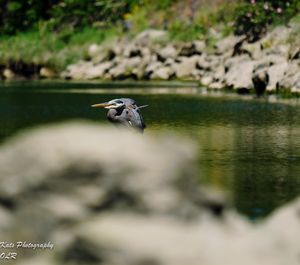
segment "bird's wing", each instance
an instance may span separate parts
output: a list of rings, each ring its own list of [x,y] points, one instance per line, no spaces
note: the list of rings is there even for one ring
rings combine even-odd
[[[127,110],[126,108],[128,118],[130,123],[132,127],[142,130],[146,127],[145,126],[140,110],[137,108],[128,108]]]

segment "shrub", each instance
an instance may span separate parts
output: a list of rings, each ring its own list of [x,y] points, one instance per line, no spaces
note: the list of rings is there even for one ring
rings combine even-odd
[[[124,14],[130,11],[131,7],[142,1],[140,0],[68,0],[26,0],[0,0],[0,33],[10,35],[33,28],[41,21],[49,21],[51,26],[55,29],[60,29],[65,26],[75,28],[84,28],[97,23],[105,26],[120,20]]]
[[[281,0],[250,0],[243,3],[236,8],[235,34],[240,35],[244,34],[247,35],[249,42],[258,40],[265,32],[268,26],[268,25],[276,23],[284,23],[286,22],[300,11],[300,0],[291,0],[287,1]]]

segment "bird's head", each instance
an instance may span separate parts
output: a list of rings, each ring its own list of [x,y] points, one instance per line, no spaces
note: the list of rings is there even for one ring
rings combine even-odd
[[[109,109],[118,109],[124,107],[125,105],[124,101],[123,101],[120,99],[114,99],[108,102],[100,103],[92,105],[90,106],[93,107],[97,107]]]

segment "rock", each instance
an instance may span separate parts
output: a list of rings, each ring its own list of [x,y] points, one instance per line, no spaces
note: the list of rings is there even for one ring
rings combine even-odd
[[[113,42],[108,42],[110,43],[105,43],[100,45],[96,44],[93,44],[89,46],[88,51],[88,56],[91,61],[96,65],[104,62],[111,61],[117,56],[121,54],[123,51],[123,47],[121,43],[116,44]]]
[[[151,75],[151,79],[156,79],[167,80],[172,76],[174,72],[173,71],[171,68],[166,66],[167,67],[161,67],[157,69],[155,69]]]
[[[114,64],[114,63],[109,61],[97,65],[90,70],[87,74],[87,79],[101,78],[103,77],[105,73],[109,72],[109,70]]]
[[[269,82],[267,86],[267,90],[270,91],[275,91],[278,87],[279,89],[279,83],[283,78],[289,66],[287,62],[284,62],[280,64],[275,64],[271,66],[268,70]]]
[[[85,79],[85,74],[87,69],[91,69],[93,67],[93,63],[91,62],[79,61],[78,63],[69,65],[68,64],[67,68],[61,75],[62,78],[79,80],[81,79]]]
[[[37,202],[32,202],[32,207],[38,209],[39,207],[41,212],[49,213],[54,219],[66,222],[65,221],[77,222],[84,219],[88,216],[88,208],[85,208],[83,202],[78,199],[74,196],[57,194],[50,194],[45,198],[43,198]]]
[[[168,59],[170,58],[171,59],[175,59],[177,57],[178,53],[176,49],[173,45],[167,45],[167,46],[163,48],[159,51],[158,52],[158,60],[164,62]]]
[[[165,66],[170,66],[174,65],[175,61],[174,59],[170,58],[166,59],[166,61],[164,63]]]
[[[219,90],[225,87],[224,86],[222,83],[218,82],[211,82],[213,83],[209,84],[209,88],[215,90]]]
[[[270,47],[280,45],[286,43],[288,43],[288,40],[293,30],[292,27],[280,26],[279,26],[267,33],[267,35],[263,38],[262,38],[261,42],[264,48],[266,47]]]
[[[154,61],[152,60],[146,67],[145,69],[144,76],[147,79],[151,76],[153,72],[162,67],[163,67],[163,63],[162,62]]]
[[[201,84],[205,86],[209,86],[213,81],[213,77],[211,76],[203,76],[201,79]]]
[[[299,247],[295,244],[291,244],[291,242],[296,242],[299,240],[300,232],[300,201],[299,199],[292,203],[291,203],[272,214],[272,216],[265,221],[262,225],[257,227],[251,238],[249,239],[249,243],[253,242],[254,238],[257,238],[257,257],[258,259],[260,257],[265,259],[265,264],[278,264],[282,264],[288,261],[289,264],[297,264],[299,261],[298,257],[300,252]],[[286,228],[288,224],[289,229]],[[260,253],[263,256],[259,256]]]
[[[88,55],[90,58],[94,58],[98,56],[102,51],[101,45],[100,47],[99,45],[94,43],[95,44],[91,44],[88,48]]]
[[[241,63],[250,61],[250,60],[249,56],[245,55],[240,55],[242,56],[231,57],[226,60],[225,60],[224,64],[225,72],[227,72],[233,67],[236,65],[240,64]]]
[[[222,228],[214,232],[215,225],[214,223],[204,229],[194,223],[186,225],[182,222],[166,217],[146,217],[130,214],[107,214],[101,217],[98,217],[78,228],[76,239],[61,256],[63,260],[71,256],[68,254],[76,249],[83,256],[91,256],[97,262],[104,260],[109,264],[121,264],[117,262],[121,259],[123,264],[146,264],[144,263],[171,265],[183,264],[187,263],[193,265],[199,264],[199,260],[205,261],[205,264],[214,264],[209,261],[209,254],[218,249],[218,243],[224,243],[226,236]],[[88,254],[84,246],[91,246]],[[201,250],[202,245],[206,245],[206,251]],[[74,262],[75,260],[71,258],[67,262]],[[174,242],[179,242],[182,244],[174,244]],[[227,244],[222,244],[225,248]],[[105,249],[107,251],[98,251]]]
[[[7,69],[4,69],[2,74],[5,79],[9,80],[13,80],[16,76],[16,75],[11,69],[5,68]]]
[[[2,235],[2,237],[5,233],[6,232],[6,228],[13,222],[13,216],[11,212],[7,209],[1,206],[0,207],[0,231]]]
[[[181,57],[180,62],[173,65],[173,68],[177,78],[186,78],[191,77],[193,72],[196,68],[196,64],[198,59],[199,59],[199,56],[194,56],[190,57]]]
[[[300,91],[300,70],[299,72],[300,67],[299,64],[294,63],[290,63],[292,64],[289,64],[287,70],[286,68],[285,74],[278,84],[279,88],[282,88],[287,89],[294,93],[299,93]]]
[[[215,65],[213,61],[211,56],[200,56],[197,61],[196,64],[197,69],[208,71],[212,70],[212,69],[214,66]]]
[[[108,72],[112,77],[114,79],[122,79],[127,78],[131,76],[133,70],[139,66],[141,62],[141,58],[137,56],[136,57],[128,58],[121,58],[120,63],[116,63],[116,66],[110,69]]]
[[[300,48],[295,46],[292,46],[289,51],[289,59],[292,60],[296,60],[300,59]]]
[[[279,45],[274,45],[269,48],[264,50],[264,53],[267,55],[272,55],[279,58],[281,57],[287,60],[289,55],[290,46],[285,44],[281,44]]]
[[[192,56],[197,55],[201,55],[202,54],[204,49],[205,49],[205,43],[201,41],[192,41],[194,42],[184,44],[181,48],[179,52],[179,56],[191,57]]]
[[[141,49],[134,44],[129,44],[124,48],[123,55],[123,56],[129,58],[138,56],[139,57],[143,56],[142,55],[142,53]]]
[[[151,55],[151,51],[149,47],[142,47],[140,48],[141,50],[143,58],[144,57],[152,56]]]
[[[146,45],[152,42],[161,42],[166,41],[168,37],[168,33],[166,31],[160,30],[148,29],[139,34],[135,37],[134,42],[135,43],[142,46]]]
[[[232,87],[234,89],[243,89],[241,88],[249,89],[253,88],[252,79],[252,75],[256,62],[250,60],[243,56],[244,57],[235,57],[230,60],[226,62],[225,68],[226,72],[225,77],[225,82],[226,86]]]
[[[200,80],[204,73],[202,73],[204,72],[198,69],[194,69],[193,71],[192,69],[191,75],[194,79],[200,81]]]
[[[262,58],[263,54],[263,47],[261,43],[260,42],[250,43],[244,42],[242,45],[241,49],[245,52],[243,53],[249,54],[252,59],[254,60],[258,60]]]
[[[54,78],[56,75],[55,71],[52,69],[48,67],[42,67],[40,70],[39,75],[40,77],[45,78]]]
[[[81,225],[77,228],[75,238],[60,256],[60,260],[72,263],[77,261],[71,253],[78,252],[80,256],[93,259],[97,265],[101,261],[105,260],[107,264],[142,264],[150,262],[156,264],[172,265],[186,264],[197,265],[201,261],[208,265],[218,265],[225,261],[231,264],[247,264],[281,265],[287,262],[292,265],[298,264],[299,248],[297,243],[300,235],[299,200],[280,210],[264,223],[254,228],[244,221],[239,221],[228,218],[224,223],[218,223],[209,218],[201,222],[193,222],[185,223],[179,220],[161,216],[152,216],[148,217],[129,213],[110,213],[98,216],[92,220]],[[290,229],[285,229],[288,223]],[[174,244],[174,242],[181,242],[181,244]],[[88,260],[82,260],[84,264]]]
[[[216,53],[219,54],[223,54],[229,51],[232,53],[233,53],[235,45],[239,42],[245,37],[243,36],[235,36],[231,35],[227,37],[219,40],[215,45]]]
[[[206,45],[204,41],[198,41],[200,40],[196,41],[198,40],[192,42],[192,43],[194,50],[197,54],[202,54],[206,48]]]
[[[93,62],[88,62],[82,61],[76,64],[70,65],[69,65],[66,70],[62,75],[65,78],[78,80],[85,79],[83,80],[89,79],[103,78],[104,74],[108,72],[110,68],[114,66],[114,62],[109,61],[102,63],[94,65]]]
[[[225,69],[223,65],[219,65],[219,67],[218,65],[214,71],[214,76],[213,74],[214,80],[214,81],[219,82],[223,82],[225,77]]]
[[[158,146],[151,146],[154,139],[149,138],[149,146],[144,138],[119,129],[115,130],[89,124],[83,123],[81,124],[71,124],[63,126],[55,126],[38,130],[34,133],[25,135],[10,141],[1,149],[0,166],[1,185],[0,190],[2,198],[13,198],[17,200],[30,191],[42,186],[52,191],[59,192],[62,186],[65,195],[75,187],[89,185],[92,180],[96,183],[103,182],[99,187],[117,190],[124,192],[131,191],[134,196],[141,192],[141,202],[147,208],[147,201],[163,190],[165,184],[168,191],[170,182],[177,174],[181,174],[179,169],[175,169],[173,164],[178,158],[178,166],[185,156],[192,158],[193,149],[189,143],[182,147],[180,157],[175,155],[157,154],[156,148],[166,148],[167,152],[171,151],[174,147],[169,146],[171,140],[161,142]],[[131,149],[131,144],[140,145],[126,154],[127,160],[124,160],[125,150],[118,158],[114,153],[113,148]],[[112,144],[111,141],[115,142],[114,137],[121,138],[125,146]],[[145,156],[141,156],[142,151],[136,148],[150,148]],[[31,152],[23,152],[35,142],[36,149],[30,148]],[[10,167],[15,159],[20,159],[18,166]],[[115,184],[112,175],[119,176],[120,178]],[[188,170],[187,159],[183,167]],[[128,176],[124,174],[123,170],[128,171]],[[72,183],[69,183],[69,178],[72,178]],[[157,209],[163,205],[156,205]],[[135,182],[138,175],[139,181]],[[118,163],[118,167],[112,166]],[[151,149],[154,153],[152,158]],[[173,168],[167,169],[168,165]],[[81,161],[79,166],[77,161]],[[161,165],[164,169],[160,170]],[[43,153],[43,156],[37,154]]]

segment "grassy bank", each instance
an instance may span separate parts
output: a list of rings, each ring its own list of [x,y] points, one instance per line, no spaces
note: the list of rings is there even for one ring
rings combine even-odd
[[[55,69],[60,70],[64,69],[67,65],[82,59],[86,58],[87,48],[91,43],[100,43],[113,37],[118,36],[118,28],[113,28],[102,30],[91,28],[85,28],[80,31],[76,31],[66,30],[56,33],[48,31],[34,30],[26,32],[23,32],[13,36],[5,36],[0,38],[0,64],[5,65],[9,65],[15,62],[19,62],[21,61],[28,64],[46,65]]]

